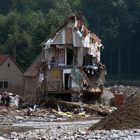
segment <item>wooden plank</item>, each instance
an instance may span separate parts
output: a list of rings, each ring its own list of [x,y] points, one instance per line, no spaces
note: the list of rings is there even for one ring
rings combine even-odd
[[[109,114],[109,110],[107,110],[107,109],[97,105],[87,104],[82,103],[78,102],[72,102],[62,101],[58,101],[58,103],[66,106],[72,106],[84,108],[89,111],[94,111],[99,113],[103,115],[105,115]]]
[[[68,44],[72,44],[73,42],[72,32],[72,28],[70,27],[66,27],[65,30],[65,43]]]
[[[62,89],[61,85],[61,81],[57,79],[55,80],[47,80],[46,82],[48,89],[48,90],[59,91]]]

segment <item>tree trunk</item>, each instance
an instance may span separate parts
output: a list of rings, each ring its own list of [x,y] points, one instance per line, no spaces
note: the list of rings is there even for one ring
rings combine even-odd
[[[112,58],[113,54],[112,56],[112,51],[110,51],[110,75],[112,75],[112,67],[113,69],[112,64],[113,64],[112,60],[113,56]]]
[[[16,45],[14,48],[14,59],[16,62]]]
[[[119,46],[118,51],[118,84],[122,83],[121,82],[121,48]]]
[[[131,65],[130,52],[130,46],[128,46],[127,59],[128,62],[126,63],[128,64],[127,68],[128,68],[127,72],[128,76],[127,74],[128,78],[130,78],[131,69]]]

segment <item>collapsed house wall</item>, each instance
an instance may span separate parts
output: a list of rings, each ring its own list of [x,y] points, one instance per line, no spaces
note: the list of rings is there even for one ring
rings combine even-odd
[[[94,87],[98,85],[98,81],[100,81],[100,84],[104,82],[105,67],[102,67],[101,63],[100,62],[100,51],[101,45],[102,47],[101,40],[94,34],[90,33],[84,25],[79,25],[79,21],[78,21],[75,16],[73,20],[73,18],[68,20],[66,25],[62,26],[57,32],[44,43],[45,47],[44,48],[46,61],[49,69],[56,67],[59,69],[63,69],[63,71],[69,67],[69,71],[70,71],[74,68],[79,67],[76,69],[83,68],[84,68],[81,73],[85,73],[83,75],[83,80],[82,80],[81,81],[81,88],[84,83],[83,81],[84,79],[86,82],[88,78],[89,87],[90,86]],[[71,75],[71,72],[61,75],[61,79],[65,79],[65,75],[68,77]],[[61,89],[65,90],[65,87]],[[61,68],[58,67],[62,66],[61,67]],[[97,81],[97,83],[94,82]],[[73,85],[72,82],[71,85]]]
[[[42,44],[43,46],[44,57],[42,58],[43,62],[43,67],[40,65],[38,69],[37,75],[41,76],[43,79],[41,84],[45,87],[43,90],[48,93],[52,94],[57,93],[55,94],[62,93],[68,93],[77,92],[80,94],[85,91],[86,92],[95,92],[96,90],[95,89],[100,85],[98,84],[103,84],[104,80],[105,66],[103,66],[100,62],[100,53],[101,45],[102,47],[101,41],[95,34],[90,32],[83,23],[76,18],[76,16],[72,15],[65,20],[64,24],[60,27]],[[43,71],[42,73],[42,69],[44,69]],[[98,92],[102,92],[100,91],[98,90]],[[38,84],[37,81],[36,84]],[[35,86],[38,87],[40,86]]]

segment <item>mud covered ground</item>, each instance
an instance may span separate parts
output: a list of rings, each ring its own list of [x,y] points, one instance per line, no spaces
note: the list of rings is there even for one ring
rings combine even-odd
[[[126,99],[124,104],[118,108],[118,109],[107,116],[101,119],[96,112],[89,112],[82,110],[76,113],[67,111],[68,112],[64,112],[60,110],[48,109],[42,109],[38,108],[38,109],[32,112],[31,116],[26,116],[27,109],[20,110],[16,109],[0,109],[0,140],[13,140],[11,139],[18,140],[96,140],[94,139],[101,140],[121,140],[119,139],[126,140],[140,140],[140,128],[139,130],[140,122],[140,95],[136,87],[132,87],[117,86],[109,89],[113,91],[117,89],[121,91],[125,94]]]
[[[136,94],[138,95],[132,95],[134,96],[123,105],[121,106],[115,111],[110,114],[104,118],[98,123],[97,124],[92,126],[91,128],[90,126],[90,130],[95,130],[93,129],[100,130],[107,130],[118,129],[120,130],[125,129],[129,129],[140,128],[140,94]]]
[[[97,130],[89,131],[88,129],[92,124],[93,126],[94,122],[88,121],[83,121],[85,122],[71,123],[55,124],[49,125],[44,128],[38,128],[29,130],[25,132],[22,132],[18,133],[14,131],[9,134],[4,134],[1,136],[0,137],[1,140],[36,140],[139,140],[140,138],[140,129],[122,130]]]

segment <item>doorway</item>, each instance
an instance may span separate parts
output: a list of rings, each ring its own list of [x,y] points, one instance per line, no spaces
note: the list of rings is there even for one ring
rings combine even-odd
[[[65,76],[64,80],[65,80],[64,84],[65,82],[65,90],[69,90],[69,78],[70,74],[66,73],[65,72],[64,78]]]

